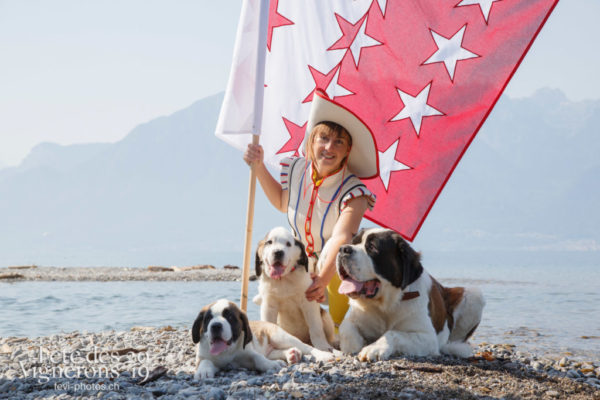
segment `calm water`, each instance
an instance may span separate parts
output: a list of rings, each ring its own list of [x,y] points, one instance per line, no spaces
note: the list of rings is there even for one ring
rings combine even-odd
[[[442,268],[429,268],[430,272],[444,284],[454,286],[479,286],[483,291],[487,302],[482,322],[475,335],[474,342],[513,343],[520,349],[543,354],[559,355],[568,351],[578,358],[600,360],[600,268],[592,265],[567,268],[557,266],[515,267],[453,267],[451,274]],[[0,336],[44,336],[56,333],[75,331],[126,330],[133,326],[191,326],[200,308],[210,302],[223,297],[239,303],[240,282],[20,282],[16,283],[0,283]],[[248,306],[250,319],[258,319],[258,308],[251,301]],[[256,282],[250,282],[250,299],[257,293]]]

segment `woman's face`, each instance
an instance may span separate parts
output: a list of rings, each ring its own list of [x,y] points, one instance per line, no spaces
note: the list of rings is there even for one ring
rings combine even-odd
[[[349,154],[350,150],[349,138],[347,133],[343,133],[339,136],[332,133],[322,132],[324,131],[316,133],[312,146],[312,150],[314,158],[313,162],[316,168],[318,177],[322,178],[332,173],[341,167],[343,160]]]

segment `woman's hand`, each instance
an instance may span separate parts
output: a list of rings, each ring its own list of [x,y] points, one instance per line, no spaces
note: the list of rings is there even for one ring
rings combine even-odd
[[[249,144],[243,156],[244,161],[250,166],[256,163],[262,163],[264,158],[264,152],[262,147],[258,144]]]
[[[333,277],[336,273],[336,257],[340,247],[351,242],[353,236],[352,232],[357,232],[362,218],[368,206],[366,198],[362,196],[353,199],[349,201],[347,206],[342,212],[334,228],[332,236],[327,243],[328,250],[324,251],[321,268],[318,275],[310,274],[313,281],[305,293],[307,300],[311,301],[315,300],[322,303],[325,299],[325,289]]]
[[[328,283],[323,278],[316,274],[311,274],[311,278],[313,279],[313,282],[306,291],[305,293],[307,300],[312,301],[316,301],[322,304],[325,300],[325,293],[326,287]]]

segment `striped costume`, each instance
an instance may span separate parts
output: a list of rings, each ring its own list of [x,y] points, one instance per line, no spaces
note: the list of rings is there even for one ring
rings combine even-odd
[[[303,242],[310,256],[313,252],[317,257],[325,243],[331,236],[335,225],[341,212],[346,206],[349,201],[356,197],[366,196],[371,210],[374,205],[375,197],[359,179],[344,168],[326,177],[320,182],[314,183],[312,177],[312,167],[310,161],[307,167],[305,158],[284,158],[281,162],[281,182],[283,190],[289,190],[288,210],[287,212],[288,220],[297,237]]]

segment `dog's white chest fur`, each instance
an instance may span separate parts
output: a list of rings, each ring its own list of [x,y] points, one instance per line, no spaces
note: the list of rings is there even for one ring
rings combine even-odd
[[[259,278],[259,294],[255,300],[259,301],[261,320],[276,323],[284,329],[302,341],[322,350],[329,350],[334,340],[334,329],[332,319],[327,313],[323,313],[320,306],[317,302],[307,300],[305,292],[312,283],[309,272],[309,261],[303,246],[287,229],[279,227],[271,230],[259,244],[256,253],[256,274]]]

